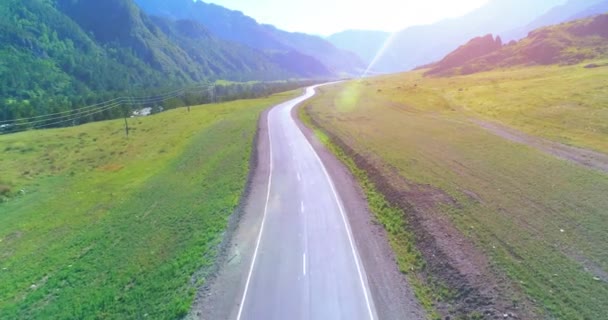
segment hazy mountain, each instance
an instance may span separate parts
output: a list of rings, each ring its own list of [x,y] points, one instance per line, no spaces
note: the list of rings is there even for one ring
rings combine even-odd
[[[556,24],[572,20],[584,18],[599,14],[608,12],[608,1],[604,0],[570,0],[562,5],[555,7],[526,26],[504,33],[503,36],[505,40],[520,39],[526,36],[531,31],[542,27]]]
[[[575,64],[587,60],[608,58],[608,13],[591,18],[583,19],[543,28],[532,31],[527,37],[518,42],[513,42],[505,46],[500,46],[499,41],[493,40],[492,35],[472,40],[451,53],[438,63],[431,65],[427,75],[453,75],[468,74],[500,68],[522,65],[543,65],[558,64],[562,65]]]
[[[448,53],[456,48],[462,43],[473,37],[489,33],[499,34],[506,31],[514,29],[527,24],[557,5],[563,4],[566,0],[546,0],[540,1],[518,0],[490,0],[487,4],[460,18],[448,19],[430,25],[410,27],[395,34],[386,50],[384,55],[376,62],[374,69],[381,72],[397,72],[411,69],[415,67],[439,60]]]
[[[201,1],[183,0],[135,0],[146,12],[155,15],[169,17],[177,19],[190,19],[200,22],[215,35],[223,39],[246,45],[267,52],[296,52],[313,57],[321,62],[329,69],[336,72],[356,73],[364,68],[364,64],[358,56],[351,52],[339,49],[327,41],[319,37],[300,33],[291,33],[280,30],[272,26],[259,24],[253,19],[238,11],[234,11],[212,4],[208,4]]]
[[[583,10],[572,16],[568,19],[577,19],[589,17],[594,15],[608,13],[608,1],[604,0],[605,1],[598,2],[584,10]]]
[[[390,33],[381,31],[355,30],[349,30],[334,34],[328,37],[327,40],[337,47],[346,50],[356,53],[360,57],[361,57],[368,66],[371,63],[378,53],[379,49],[383,47],[390,35]]]
[[[264,53],[246,46],[217,39],[201,24],[192,20],[180,20],[174,21],[160,17],[151,17],[156,25],[176,43],[190,53],[197,63],[213,70],[213,66],[208,64],[206,57],[211,56],[215,60],[220,61],[237,70],[253,73],[254,80],[262,80],[270,78],[280,79],[287,76],[311,78],[323,76],[331,76],[331,72],[321,63],[312,57],[296,52],[282,52]],[[266,61],[270,64],[258,72],[251,67],[258,61]],[[279,73],[273,72],[278,66]]]
[[[426,73],[428,75],[442,74],[448,70],[452,70],[455,68],[462,66],[468,62],[477,58],[485,56],[502,48],[502,41],[500,37],[495,38],[490,34],[483,37],[476,37],[449,54],[436,64],[433,64],[431,70]]]
[[[53,96],[77,96],[94,92],[123,91],[135,88],[168,87],[214,79],[245,80],[266,80],[302,77],[327,76],[329,72],[325,67],[311,58],[300,54],[284,53],[269,54],[241,45],[217,39],[200,24],[193,21],[174,21],[163,18],[152,18],[145,14],[130,0],[55,0],[2,0],[0,4],[0,96],[6,99],[28,99]],[[301,64],[307,66],[306,70],[302,70]]]

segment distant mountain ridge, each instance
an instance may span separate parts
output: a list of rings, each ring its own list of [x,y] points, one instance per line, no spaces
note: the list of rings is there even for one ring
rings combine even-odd
[[[489,0],[485,5],[459,18],[446,19],[433,24],[427,25],[414,26],[395,33],[386,44],[383,52],[371,67],[374,71],[386,73],[399,72],[410,70],[416,67],[437,61],[466,41],[474,37],[488,33],[499,34],[518,28],[529,23],[555,6],[562,4],[567,0],[545,0],[541,1],[519,0]],[[381,52],[375,40],[369,40],[370,47],[365,51]],[[352,47],[357,44],[350,44],[345,47]],[[364,35],[356,40],[365,39]]]
[[[367,65],[369,65],[379,53],[380,50],[389,38],[391,34],[389,32],[362,30],[349,30],[331,35],[326,39],[337,47],[354,52],[362,58]]]
[[[564,4],[555,7],[550,10],[527,25],[504,33],[502,35],[505,40],[521,39],[527,35],[530,31],[546,26],[557,24],[564,22],[590,17],[599,14],[608,12],[608,0],[570,0]]]
[[[578,19],[587,17],[598,14],[607,13],[608,13],[608,1],[604,0],[604,1],[597,3],[590,7],[582,11],[581,11],[575,15],[570,17],[570,19]]]
[[[292,33],[280,30],[273,26],[260,24],[252,18],[245,15],[241,12],[230,10],[214,4],[209,4],[201,1],[183,0],[166,1],[162,0],[134,0],[148,13],[154,15],[168,17],[175,19],[188,19],[196,21],[204,25],[213,34],[222,39],[245,45],[266,52],[279,52],[284,53],[289,52],[307,55],[321,62],[326,68],[335,73],[341,73],[356,74],[366,67],[363,62],[355,53],[337,48],[329,42],[319,37],[300,33]]]
[[[518,42],[511,42],[505,46],[499,45],[498,36],[496,41],[491,35],[481,38],[473,39],[450,54],[438,63],[430,65],[426,75],[448,76],[453,75],[462,75],[502,68],[516,66],[560,64],[565,65],[574,64],[593,59],[608,58],[608,13],[590,18],[578,20],[534,30],[525,38]]]

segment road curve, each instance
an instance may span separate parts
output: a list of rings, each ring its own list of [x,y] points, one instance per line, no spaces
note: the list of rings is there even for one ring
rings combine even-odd
[[[281,104],[270,110],[267,115],[270,150],[268,186],[263,218],[239,307],[237,320],[254,319],[270,320],[275,319],[377,319],[365,272],[357,251],[343,206],[327,171],[319,157],[297,125],[291,114],[293,107],[314,96],[316,87],[309,87],[303,96]]]

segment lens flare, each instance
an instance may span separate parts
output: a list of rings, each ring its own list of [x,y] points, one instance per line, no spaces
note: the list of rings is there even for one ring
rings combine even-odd
[[[334,105],[336,109],[340,112],[345,113],[351,112],[355,108],[361,97],[363,85],[361,81],[352,81],[344,85],[342,90],[337,94],[334,100]]]
[[[378,51],[366,69],[361,75],[360,78],[363,78],[369,76],[371,72],[371,74],[377,74],[377,72],[372,72],[372,71],[374,67],[377,63],[384,55],[389,47],[391,46],[395,39],[398,32],[394,32],[390,34],[390,35],[385,41],[382,46],[378,49]]]

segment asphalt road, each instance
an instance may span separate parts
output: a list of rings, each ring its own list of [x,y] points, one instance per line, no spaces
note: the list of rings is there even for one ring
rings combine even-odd
[[[270,142],[270,173],[264,214],[237,316],[237,320],[252,319],[377,319],[376,313],[364,270],[340,199],[324,165],[293,119],[291,112],[296,105],[313,96],[314,88],[308,88],[305,95],[274,107],[268,114],[268,138]]]

